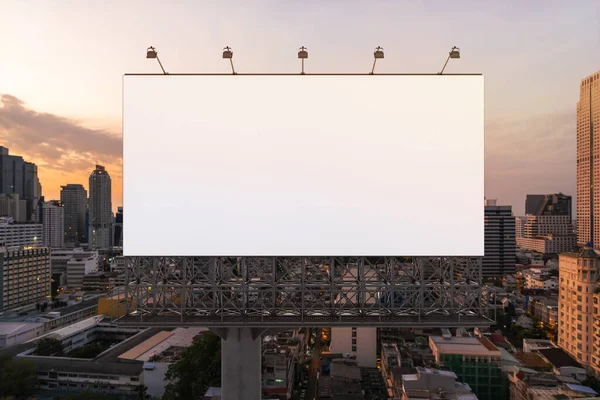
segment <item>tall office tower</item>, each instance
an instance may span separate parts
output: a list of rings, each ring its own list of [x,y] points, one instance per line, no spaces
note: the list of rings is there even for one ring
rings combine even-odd
[[[556,194],[536,195],[527,195],[526,200],[525,209],[526,215],[551,216],[569,216],[569,222],[572,222],[572,197],[561,193]]]
[[[591,248],[587,247],[579,253],[565,253],[559,255],[559,274],[560,280],[559,284],[558,345],[584,366],[590,366],[593,349],[592,339],[594,335],[593,312],[597,305],[593,303],[594,292],[598,286],[597,281],[600,276],[599,272],[600,264],[600,254]]]
[[[109,248],[112,244],[112,240],[111,236],[113,219],[112,214],[111,187],[111,179],[104,166],[96,165],[96,169],[91,174],[89,180],[89,189],[90,193],[89,204],[89,220],[88,239],[89,247],[93,249]]]
[[[500,206],[496,205],[496,200],[486,200],[484,213],[485,219],[485,255],[482,260],[482,277],[498,277],[515,272],[516,258],[515,218],[512,213],[512,206]]]
[[[64,209],[61,203],[55,199],[44,203],[40,206],[41,210],[40,214],[43,227],[43,243],[45,247],[54,248],[64,248]]]
[[[27,222],[27,217],[26,213],[27,209],[27,204],[26,200],[20,198],[20,196],[16,193],[11,194],[0,194],[0,217],[9,217],[13,218],[15,222]]]
[[[114,234],[113,245],[122,247],[123,245],[123,234],[122,236],[123,228],[123,207],[121,206],[122,207],[118,207],[116,217],[115,215]]]
[[[76,247],[81,243],[85,243],[86,233],[87,228],[86,221],[87,199],[87,192],[83,186],[79,184],[69,184],[61,187],[61,200],[64,210],[64,235],[65,246],[70,247]]]
[[[599,135],[600,131],[600,71],[583,79],[580,85],[580,98],[577,104],[577,214],[578,244],[582,246],[590,242],[595,246],[600,245],[600,139]]]
[[[11,194],[15,193],[19,195],[20,199],[26,200],[26,220],[31,221],[40,196],[41,196],[42,189],[37,174],[37,167],[34,163],[27,162],[20,156],[9,155],[9,149],[0,145],[0,194]]]

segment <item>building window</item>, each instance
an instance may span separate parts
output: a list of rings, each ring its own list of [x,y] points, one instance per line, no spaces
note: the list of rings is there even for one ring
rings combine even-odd
[[[353,330],[352,333],[352,337],[355,338],[357,337],[357,333],[356,330]]]
[[[356,345],[357,344],[356,339],[357,338],[353,338],[352,341],[352,345]]]
[[[357,351],[357,347],[358,346],[354,345],[352,347],[352,352],[356,352]]]

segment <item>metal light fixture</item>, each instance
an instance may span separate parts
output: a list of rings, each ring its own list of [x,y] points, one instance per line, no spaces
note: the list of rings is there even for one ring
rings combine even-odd
[[[450,51],[447,59],[440,73],[438,74],[443,74],[443,73],[448,62],[451,58],[454,59],[460,59],[460,50],[457,46],[453,46]]]
[[[304,69],[304,60],[308,58],[308,52],[306,47],[303,46],[299,49],[298,54],[298,58],[301,59],[302,63],[302,67],[301,74],[305,74]]]
[[[375,49],[374,54],[374,60],[371,73],[369,74],[374,74],[375,67],[376,65],[377,59],[383,59],[384,57],[384,52],[382,47],[381,46],[377,46]]]
[[[226,46],[223,50],[223,56],[222,54],[223,59],[229,59],[230,61],[231,66],[233,75],[234,74],[236,74],[233,63],[232,59],[233,57],[233,53],[232,49],[228,46]]]
[[[146,58],[149,59],[157,59],[158,62],[163,72],[163,74],[168,74],[163,67],[161,62],[158,56],[158,54],[156,50],[153,46],[151,46],[147,49],[147,53]]]

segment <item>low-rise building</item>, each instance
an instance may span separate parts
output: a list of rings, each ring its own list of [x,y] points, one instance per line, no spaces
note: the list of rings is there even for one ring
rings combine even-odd
[[[457,380],[457,376],[454,372],[427,368],[418,367],[416,373],[403,376],[402,400],[423,399],[429,399],[470,400],[477,400],[478,398],[472,391],[469,385],[462,383]]]
[[[551,341],[546,339],[542,339],[524,338],[523,341],[523,352],[534,352],[539,350],[546,349],[559,348],[556,344]]]
[[[566,400],[595,397],[597,394],[594,390],[588,387],[566,382],[551,372],[540,372],[526,368],[518,367],[507,369],[508,379],[510,383],[510,400],[529,400],[533,399],[548,400]]]
[[[551,348],[549,349],[541,349],[537,352],[547,361],[554,366],[554,374],[571,377],[575,379],[579,382],[581,382],[586,379],[587,374],[585,369],[567,353],[562,348]]]
[[[376,367],[377,361],[377,328],[367,327],[354,327],[350,328],[344,327],[334,327],[331,331],[331,338],[330,351],[334,353],[349,354],[356,357],[359,367],[365,367],[372,368]]]
[[[301,364],[303,360],[302,354],[304,346],[304,335],[296,331],[286,331],[274,336],[267,336],[263,338],[262,347],[262,391],[265,396],[273,397],[277,396],[281,399],[287,399],[291,397],[296,378],[299,374]]]
[[[388,343],[381,343],[381,372],[384,380],[387,384],[388,388],[392,386],[392,378],[391,376],[393,368],[401,366],[400,352],[396,344]]]
[[[98,271],[99,263],[98,251],[84,251],[81,247],[72,249],[54,250],[51,257],[52,263],[52,270],[53,278],[59,282],[59,286],[69,289],[79,289],[83,287],[83,281],[85,276],[91,273]]]
[[[507,394],[507,383],[505,374],[501,371],[502,363],[502,353],[495,345],[486,338],[474,337],[455,337],[429,336],[429,343],[438,365],[454,372],[460,381],[469,385],[480,400],[504,400]]]
[[[144,329],[117,327],[104,323],[100,317],[93,317],[54,331],[33,340],[10,347],[0,351],[0,356],[22,358],[28,360],[36,366],[39,392],[42,397],[64,396],[70,393],[86,391],[99,392],[131,398],[135,396],[140,386],[145,384],[143,378],[143,361],[118,359],[120,355],[156,334],[160,329]],[[51,357],[36,355],[37,342],[44,338],[53,338],[60,341],[67,356]],[[87,344],[101,342],[106,346],[100,348],[101,353],[89,358],[71,357],[71,351],[81,348]],[[113,343],[109,348],[108,343]]]
[[[360,400],[364,399],[361,383],[362,378],[360,369],[355,362],[351,362],[347,360],[343,361],[336,360],[331,363],[329,376],[321,375],[318,381],[317,390],[317,399],[348,400]]]
[[[22,322],[0,322],[0,348],[5,348],[36,338],[44,333],[44,323]]]

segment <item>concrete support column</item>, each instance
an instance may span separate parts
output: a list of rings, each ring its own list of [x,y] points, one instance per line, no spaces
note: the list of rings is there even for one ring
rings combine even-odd
[[[262,361],[261,348],[261,335],[264,331],[251,328],[220,328],[212,330],[222,338],[221,351],[221,365],[222,398],[228,400],[261,400],[262,396],[261,365]]]

